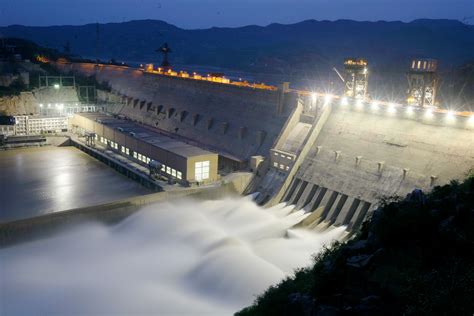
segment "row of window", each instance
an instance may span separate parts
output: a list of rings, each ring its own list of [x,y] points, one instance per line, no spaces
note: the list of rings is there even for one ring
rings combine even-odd
[[[167,174],[180,180],[182,179],[182,172],[176,170],[170,167],[163,164],[161,170],[162,172]],[[149,164],[151,160],[152,159],[148,157],[137,152],[132,151],[132,157],[146,164]],[[100,142],[101,142],[106,145],[110,145],[114,149],[118,150],[118,145],[116,142],[110,141],[105,138],[101,136],[100,138]],[[120,151],[126,155],[130,155],[130,149],[126,147],[122,146],[120,146]],[[96,140],[99,140],[99,138],[97,134],[96,135]],[[209,176],[207,171],[207,176],[206,180]]]
[[[161,168],[161,170],[162,172],[172,176],[180,180],[182,179],[182,174],[181,172],[174,169],[170,167],[163,164]]]
[[[136,152],[134,152],[133,155],[134,158],[139,160],[147,164],[152,160],[148,157],[146,157],[146,156]],[[126,147],[125,149],[127,149]]]
[[[292,156],[287,156],[283,154],[280,154],[276,152],[274,152],[275,157],[276,156],[279,156],[283,158],[288,158],[286,159],[292,160]]]
[[[282,164],[278,164],[277,162],[274,162],[273,165],[275,168],[279,168],[279,169],[288,171],[289,170],[289,166],[286,166]]]

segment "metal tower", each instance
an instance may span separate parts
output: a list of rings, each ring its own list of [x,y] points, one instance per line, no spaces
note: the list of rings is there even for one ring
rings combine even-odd
[[[436,96],[438,83],[437,68],[437,60],[431,59],[416,59],[412,61],[410,70],[407,74],[409,86],[407,94],[407,101],[408,105],[423,107],[434,106],[436,105]]]
[[[367,97],[368,79],[368,63],[366,59],[360,58],[348,58],[344,60],[345,72],[345,89],[344,94],[348,97],[363,99]]]
[[[171,66],[168,60],[168,54],[173,51],[169,48],[168,43],[164,43],[160,48],[156,50],[158,52],[163,54],[163,60],[161,64],[161,67],[166,69],[170,69],[171,67]]]

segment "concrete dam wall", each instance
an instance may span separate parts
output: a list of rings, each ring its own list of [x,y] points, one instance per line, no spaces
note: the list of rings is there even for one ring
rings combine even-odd
[[[358,226],[370,211],[376,207],[381,198],[391,196],[404,196],[416,188],[428,191],[434,186],[445,184],[452,180],[465,178],[474,169],[474,123],[471,117],[451,117],[444,114],[431,114],[426,111],[390,113],[382,110],[378,111],[347,108],[335,104],[331,108],[330,115],[324,120],[322,129],[313,131],[314,140],[303,145],[310,148],[296,159],[303,161],[297,166],[290,164],[288,172],[270,163],[269,175],[274,179],[276,171],[287,176],[283,182],[273,182],[273,197],[266,205],[271,205],[282,202],[296,205],[297,210],[303,208],[314,213],[319,218],[315,223],[324,227],[333,224],[339,225]],[[320,107],[317,112],[329,111],[326,107]]]
[[[156,127],[214,150],[234,161],[246,161],[253,155],[265,156],[245,193],[259,192],[256,202],[267,207],[283,202],[313,213],[310,225],[323,229],[330,225],[346,225],[351,229],[360,225],[363,220],[377,205],[381,198],[394,195],[403,196],[417,188],[429,191],[432,187],[465,177],[474,167],[474,119],[461,115],[450,116],[445,113],[402,108],[395,110],[354,104],[343,106],[337,102],[321,102],[306,92],[289,90],[286,86],[276,90],[254,89],[196,80],[152,74],[124,67],[98,66],[91,64],[57,64],[65,72],[72,71],[87,75],[95,75],[99,81],[109,82],[113,92],[102,97],[119,102],[114,111],[139,122]]]
[[[135,69],[113,66],[97,66],[93,64],[55,64],[63,72],[73,72],[96,77],[98,81],[109,83],[113,93],[107,97],[113,101],[121,100],[122,105],[113,110],[118,114],[122,114],[134,120],[160,129],[198,143],[203,147],[219,152],[222,156],[237,161],[247,161],[251,155],[266,155],[273,144],[296,102],[296,94],[277,90],[257,89],[148,73]]]

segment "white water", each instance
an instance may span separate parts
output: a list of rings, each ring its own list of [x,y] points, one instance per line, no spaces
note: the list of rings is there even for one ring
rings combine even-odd
[[[306,216],[300,212],[289,214],[292,208],[281,205],[264,211],[247,198],[213,201],[196,201],[188,200],[173,204],[161,203],[149,206],[115,226],[109,227],[96,223],[78,226],[73,230],[51,238],[31,242],[0,250],[0,315],[141,315],[145,314],[164,315],[229,315],[253,302],[255,296],[263,292],[269,285],[276,284],[296,268],[309,265],[313,254],[317,253],[323,245],[341,237],[344,230],[343,226],[321,234],[301,229],[287,230]]]

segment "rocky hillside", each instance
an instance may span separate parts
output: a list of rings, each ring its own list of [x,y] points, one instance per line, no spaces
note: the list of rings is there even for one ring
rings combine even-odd
[[[364,226],[356,238],[344,244],[338,244],[315,258],[314,266],[297,271],[294,276],[269,289],[257,299],[253,305],[237,313],[238,316],[257,315],[473,315],[474,306],[474,176],[461,183],[454,182],[449,185],[435,188],[432,193],[426,195],[419,191],[415,191],[403,200],[386,201],[383,205]]]

